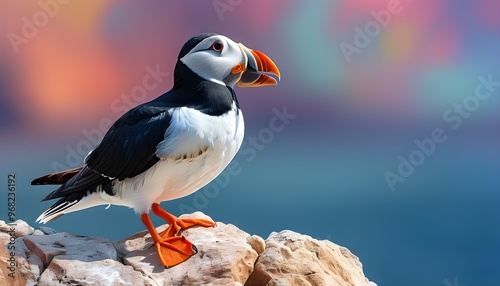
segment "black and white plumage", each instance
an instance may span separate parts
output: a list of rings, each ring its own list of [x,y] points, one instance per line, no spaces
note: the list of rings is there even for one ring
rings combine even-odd
[[[59,199],[55,204],[38,217],[37,222],[46,223],[65,214],[94,206],[111,204],[131,207],[139,214],[147,214],[153,204],[182,197],[191,194],[210,182],[228,165],[240,148],[244,133],[244,120],[233,87],[236,83],[241,86],[275,85],[279,79],[279,71],[272,61],[262,53],[245,47],[224,36],[216,34],[200,34],[187,41],[180,52],[174,73],[174,85],[172,89],[152,101],[140,105],[127,112],[113,124],[99,145],[87,155],[84,167],[41,177],[34,180],[31,184],[62,184],[59,188],[47,195],[43,200]]]

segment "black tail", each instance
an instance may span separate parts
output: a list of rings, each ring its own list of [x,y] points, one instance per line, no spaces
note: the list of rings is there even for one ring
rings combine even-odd
[[[33,185],[49,185],[47,184],[55,185],[59,185],[63,184],[69,180],[81,170],[84,166],[56,173],[49,174],[35,179],[30,183]]]

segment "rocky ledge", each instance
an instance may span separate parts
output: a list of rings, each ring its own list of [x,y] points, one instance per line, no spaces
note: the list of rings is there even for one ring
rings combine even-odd
[[[258,236],[249,234],[232,225],[219,222],[215,228],[192,227],[181,233],[198,247],[198,253],[179,265],[166,269],[159,262],[149,234],[145,231],[137,233],[125,239],[113,242],[106,238],[79,236],[68,233],[58,233],[47,227],[33,228],[21,219],[10,225],[0,220],[0,239],[5,247],[0,247],[0,285],[170,285],[267,285],[271,286],[300,285],[328,285],[377,286],[365,277],[359,259],[348,250],[327,240],[317,240],[309,236],[287,230],[271,233],[266,240]],[[198,212],[183,217],[210,218]],[[158,232],[165,229],[165,225],[158,228]]]

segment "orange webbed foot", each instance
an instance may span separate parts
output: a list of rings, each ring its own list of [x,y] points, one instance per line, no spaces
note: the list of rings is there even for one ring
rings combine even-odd
[[[153,213],[162,218],[170,225],[166,230],[162,232],[161,236],[163,237],[167,236],[168,237],[177,236],[181,230],[189,228],[197,225],[205,227],[212,227],[216,225],[215,222],[208,220],[204,219],[186,218],[178,218],[171,214],[161,208],[159,204],[153,204],[152,209]]]
[[[155,242],[155,246],[161,262],[165,267],[169,267],[174,266],[186,260],[193,255],[197,253],[197,248],[188,240],[181,236],[175,236],[173,237],[164,238],[157,242]]]
[[[203,219],[181,218],[175,218],[177,219],[173,222],[169,224],[168,228],[161,233],[160,236],[165,237],[174,237],[179,235],[179,232],[185,229],[195,226],[209,227],[213,227],[216,226],[215,222],[209,220]]]
[[[183,218],[178,218],[174,216],[162,209],[159,204],[153,204],[152,209],[153,213],[166,220],[169,224],[168,228],[159,234],[152,223],[150,216],[146,213],[141,215],[141,218],[151,235],[161,262],[166,267],[170,267],[178,264],[186,260],[193,255],[197,253],[197,248],[188,240],[184,237],[179,235],[180,231],[187,228],[195,226],[212,227],[216,225],[215,222],[205,219]]]

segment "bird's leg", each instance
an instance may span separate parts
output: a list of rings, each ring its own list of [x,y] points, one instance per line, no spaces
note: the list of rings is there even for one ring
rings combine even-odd
[[[142,214],[141,217],[142,221],[151,235],[159,256],[160,260],[165,267],[170,267],[178,264],[184,261],[197,252],[196,248],[190,241],[179,235],[179,232],[184,229],[197,225],[208,227],[216,225],[213,221],[202,219],[194,219],[186,218],[180,219],[162,209],[159,204],[155,203],[152,206],[153,213],[162,218],[169,224],[168,228],[159,234],[156,230],[148,213]]]
[[[164,237],[160,236],[156,230],[148,213],[141,214],[141,219],[151,235],[161,262],[165,267],[170,267],[178,264],[186,260],[191,256],[197,252],[196,247],[190,242],[181,236],[176,236]]]
[[[152,206],[153,213],[162,218],[169,224],[168,228],[159,235],[164,238],[167,237],[174,237],[179,235],[179,233],[182,229],[186,229],[193,226],[198,225],[205,227],[211,227],[217,225],[212,221],[203,219],[181,218],[183,219],[178,218],[173,215],[162,209],[160,205],[155,202]]]

